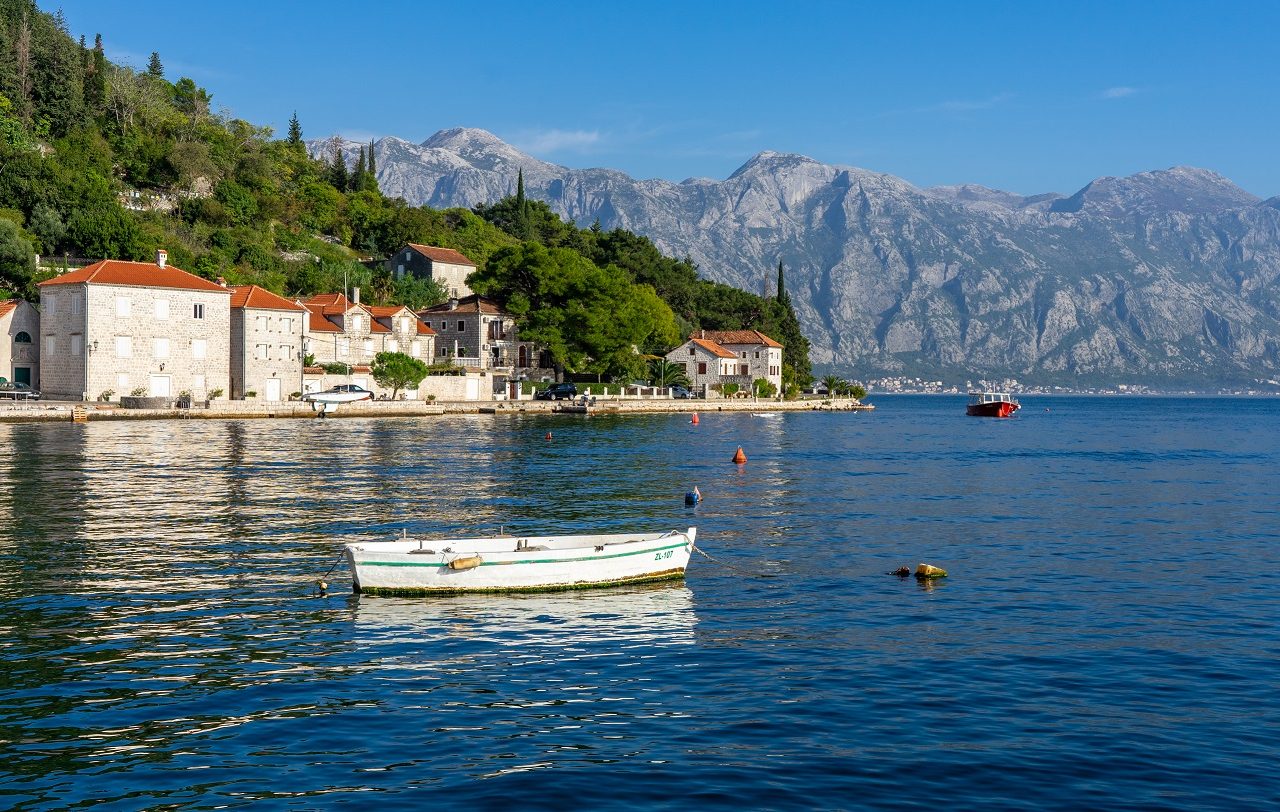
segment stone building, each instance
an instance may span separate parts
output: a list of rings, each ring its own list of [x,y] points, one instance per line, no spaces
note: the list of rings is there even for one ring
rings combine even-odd
[[[453,249],[407,243],[384,262],[384,266],[397,280],[407,274],[435,281],[451,296],[456,298],[470,296],[473,292],[466,283],[467,276],[476,270],[476,266],[464,255]]]
[[[234,399],[246,399],[251,391],[257,400],[272,402],[285,400],[292,392],[303,392],[303,338],[308,312],[302,305],[254,285],[231,287],[230,396]]]
[[[691,384],[698,387],[735,382],[743,391],[750,391],[754,381],[762,378],[772,383],[778,393],[783,386],[781,373],[783,346],[762,332],[754,330],[714,331],[701,330],[693,334],[689,340],[666,355],[668,361],[683,364]]]
[[[155,263],[104,260],[40,283],[40,388],[47,397],[74,399],[115,398],[135,392],[156,397],[175,397],[186,390],[197,400],[229,387],[230,328],[230,289],[168,265],[166,252],[161,250]]]
[[[0,379],[27,384],[34,388],[39,387],[39,359],[40,319],[38,310],[30,303],[20,300],[0,300]]]
[[[368,307],[359,303],[358,287],[350,300],[343,294],[318,294],[302,302],[307,314],[303,353],[313,356],[316,366],[307,371],[304,391],[314,391],[334,382],[324,377],[318,367],[325,364],[341,364],[349,367],[349,372],[341,382],[349,382],[379,394],[386,394],[372,378],[371,371],[376,354],[386,351],[400,352],[431,364],[435,333],[404,307]],[[406,397],[416,397],[416,392],[406,392]]]
[[[533,343],[520,341],[513,316],[503,311],[495,301],[473,294],[460,299],[456,299],[419,311],[417,316],[435,332],[436,361],[452,359],[455,365],[481,369],[512,370],[539,366],[537,347]]]

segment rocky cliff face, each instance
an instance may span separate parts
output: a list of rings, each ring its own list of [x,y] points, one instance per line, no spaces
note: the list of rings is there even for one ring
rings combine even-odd
[[[972,185],[919,189],[895,177],[852,167],[826,165],[798,155],[761,152],[724,181],[693,179],[680,183],[638,179],[607,169],[572,170],[529,157],[482,130],[444,130],[419,145],[388,137],[376,143],[380,188],[416,204],[469,207],[513,193],[517,169],[523,169],[528,193],[577,223],[621,227],[646,235],[668,254],[692,257],[706,277],[760,292],[780,258],[788,267],[788,285],[819,365],[862,378],[887,373],[973,378],[1012,375],[1028,380],[1064,383],[1146,382],[1166,385],[1240,382],[1277,377],[1280,343],[1280,197],[1261,202],[1214,172],[1186,167],[1096,180],[1071,196],[1048,194],[1028,197]]]

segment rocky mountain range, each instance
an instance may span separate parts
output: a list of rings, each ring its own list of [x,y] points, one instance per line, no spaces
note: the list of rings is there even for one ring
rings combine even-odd
[[[891,175],[819,162],[800,155],[761,152],[726,179],[638,180],[610,169],[570,169],[530,157],[481,129],[450,129],[417,144],[390,137],[375,142],[379,182],[384,193],[434,207],[469,207],[513,194],[517,170],[523,169],[527,192],[576,223],[625,228],[649,237],[667,254],[693,258],[703,276],[760,293],[782,259],[793,301],[813,348],[815,366],[864,379],[888,374],[965,379],[1016,377],[1027,382],[1098,385],[1128,382],[1169,387],[1242,384],[1280,377],[1280,197],[1262,201],[1212,171],[1186,167],[1097,179],[1075,193],[1025,196],[973,185],[919,188]],[[328,154],[329,142],[311,142],[313,155]],[[353,162],[360,143],[342,143]]]

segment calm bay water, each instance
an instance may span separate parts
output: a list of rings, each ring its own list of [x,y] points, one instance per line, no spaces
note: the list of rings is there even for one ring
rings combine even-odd
[[[966,419],[960,397],[887,397],[873,414],[726,415],[625,417],[449,417],[420,420],[204,421],[0,426],[0,808],[170,809],[746,807],[750,808],[1273,808],[1280,803],[1280,514],[1280,401],[1244,399],[1030,398],[1014,420]],[[717,563],[695,555],[685,583],[579,594],[412,599],[355,597],[341,565],[324,597],[311,584],[331,566],[343,539],[506,529],[518,533],[688,526]],[[883,573],[921,560],[947,567],[952,577],[927,588]],[[681,496],[696,483],[706,501],[685,509]],[[728,462],[739,443],[750,458],[741,470]]]

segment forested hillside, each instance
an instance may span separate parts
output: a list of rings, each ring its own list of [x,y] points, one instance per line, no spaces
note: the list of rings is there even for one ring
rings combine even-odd
[[[372,149],[350,167],[337,150],[327,161],[309,158],[296,114],[284,138],[216,107],[213,95],[188,78],[170,76],[157,52],[143,69],[107,61],[100,40],[73,39],[61,14],[44,14],[29,0],[0,0],[0,294],[36,299],[34,286],[65,258],[150,260],[157,248],[167,248],[171,263],[202,276],[256,284],[290,296],[360,285],[371,302],[422,306],[441,298],[434,285],[369,269],[357,260],[382,257],[408,241],[457,248],[486,270],[491,258],[540,276],[544,285],[579,290],[578,299],[553,302],[566,310],[567,347],[557,360],[571,370],[625,376],[636,372],[635,351],[659,353],[692,329],[759,328],[786,344],[786,380],[805,382],[809,374],[808,349],[785,294],[767,299],[698,278],[693,263],[663,256],[649,240],[623,230],[579,229],[562,221],[546,206],[518,196],[469,209],[434,210],[384,196],[377,187]],[[491,281],[485,291],[504,302],[511,292]],[[601,331],[599,321],[610,314],[629,323]]]

